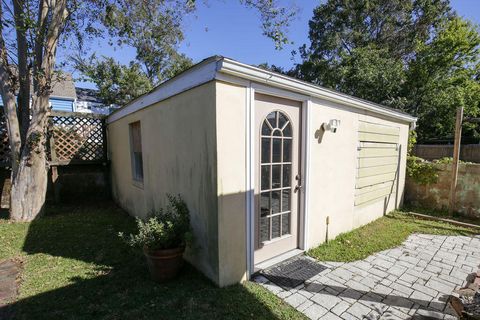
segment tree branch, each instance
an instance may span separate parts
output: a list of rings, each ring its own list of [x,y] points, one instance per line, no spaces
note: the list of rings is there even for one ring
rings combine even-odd
[[[12,73],[8,62],[7,49],[3,35],[4,17],[3,4],[0,2],[0,92],[4,105],[4,110],[7,126],[11,155],[12,177],[12,182],[18,170],[20,155],[21,142],[19,125],[16,107],[14,87],[13,83],[15,77]]]
[[[19,79],[18,108],[22,145],[24,145],[29,124],[30,118],[30,71],[28,67],[28,50],[26,34],[27,30],[24,16],[26,13],[24,0],[13,0],[14,10],[14,16],[17,40],[18,71]]]

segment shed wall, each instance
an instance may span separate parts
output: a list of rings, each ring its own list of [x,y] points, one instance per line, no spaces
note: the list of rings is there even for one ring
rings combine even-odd
[[[330,216],[329,235],[330,240],[340,233],[346,232],[372,221],[395,209],[395,203],[401,204],[405,180],[406,148],[408,140],[409,124],[383,118],[373,114],[319,99],[313,99],[310,109],[309,121],[310,131],[306,134],[310,155],[309,165],[308,206],[307,249],[315,247],[326,240],[326,217]],[[217,136],[219,215],[219,253],[220,283],[227,284],[244,280],[246,269],[246,195],[254,190],[246,190],[246,151],[248,143],[247,119],[247,88],[227,83],[217,82]],[[394,192],[399,196],[384,196],[355,206],[355,196],[359,158],[359,142],[362,137],[359,128],[361,121],[394,128],[385,130],[398,132],[400,164],[397,176],[398,192],[395,186]],[[320,125],[332,119],[341,119],[341,125],[336,133],[327,132],[319,139]],[[385,198],[389,199],[385,207]]]
[[[134,216],[144,217],[150,212],[166,205],[166,193],[180,194],[186,202],[191,212],[191,220],[195,237],[195,249],[186,253],[187,259],[214,281],[218,283],[218,231],[217,210],[216,133],[215,82],[209,82],[128,115],[108,125],[110,156],[112,164],[112,194],[118,204]],[[140,121],[141,128],[144,176],[143,187],[133,181],[132,177],[130,147],[129,123]]]
[[[310,152],[309,183],[308,232],[308,247],[312,248],[324,242],[327,236],[327,216],[329,217],[328,238],[331,239],[341,233],[346,232],[365,224],[395,209],[395,201],[400,204],[403,194],[405,179],[406,157],[409,127],[409,123],[401,123],[383,118],[373,114],[319,99],[313,99],[311,108],[309,121],[311,130],[307,135]],[[364,122],[398,128],[399,154],[399,172],[395,179],[398,183],[398,196],[389,195],[361,205],[355,205],[355,193],[358,173],[359,141],[364,138],[359,130],[360,123]],[[336,133],[327,132],[319,139],[321,124],[332,119],[341,119],[341,125]]]
[[[217,171],[219,234],[219,282],[221,286],[228,285],[246,279],[246,192],[245,188],[246,184],[246,145],[247,141],[246,128],[246,88],[217,82]]]

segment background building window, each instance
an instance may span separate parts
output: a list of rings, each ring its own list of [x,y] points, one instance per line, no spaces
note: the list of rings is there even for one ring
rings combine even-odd
[[[131,159],[132,161],[132,178],[136,181],[143,182],[143,157],[142,153],[141,132],[141,126],[139,121],[129,124],[130,132]]]

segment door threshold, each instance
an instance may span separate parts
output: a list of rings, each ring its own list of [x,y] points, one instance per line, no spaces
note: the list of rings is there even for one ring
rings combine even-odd
[[[262,262],[254,265],[254,272],[252,273],[256,273],[261,270],[266,269],[274,265],[284,261],[291,258],[304,254],[305,251],[301,249],[294,249],[289,251],[269,259]]]

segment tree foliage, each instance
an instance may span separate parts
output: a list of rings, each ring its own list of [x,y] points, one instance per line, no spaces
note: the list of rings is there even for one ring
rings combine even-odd
[[[138,0],[123,0],[121,1],[107,1],[104,13],[98,13],[106,29],[96,29],[95,36],[108,37],[108,44],[121,50],[125,47],[135,48],[136,54],[135,59],[127,65],[121,65],[108,56],[98,60],[94,54],[88,57],[84,55],[85,50],[80,50],[72,59],[75,68],[81,72],[84,79],[96,83],[100,91],[100,96],[110,103],[114,97],[120,97],[116,104],[121,104],[145,92],[150,88],[174,76],[190,67],[192,60],[177,51],[179,43],[185,38],[182,30],[185,16],[195,11],[197,2],[193,0],[150,0],[146,2]],[[287,43],[286,30],[294,16],[297,8],[288,8],[280,5],[277,0],[239,0],[245,7],[255,10],[260,14],[262,33],[274,41],[276,48],[280,48]],[[151,85],[146,86],[144,81],[146,76]],[[121,72],[113,72],[113,69],[124,70]],[[129,77],[128,81],[124,81],[123,76]],[[135,84],[131,81],[140,81]]]
[[[119,105],[123,105],[135,98],[152,89],[152,82],[143,71],[139,63],[132,62],[128,65],[123,65],[117,62],[112,58],[97,59],[93,57],[89,63],[78,63],[77,67],[85,77],[84,79],[92,81],[98,88],[98,95],[103,101],[107,105],[115,104]]]
[[[314,15],[309,24],[310,47],[304,45],[300,50],[303,62],[295,67],[296,75],[305,80],[408,112],[419,117],[418,135],[420,140],[452,136],[455,116],[455,109],[462,104],[468,116],[476,116],[479,112],[479,35],[477,27],[458,16],[450,7],[448,0],[329,0],[314,10]],[[480,138],[480,131],[472,126],[463,131],[465,135]]]
[[[121,66],[111,60],[91,60],[99,69],[86,68],[86,72],[112,78],[105,86],[123,95],[124,100],[148,89],[152,82],[157,82],[173,75],[188,64],[188,59],[176,53],[176,46],[182,38],[181,27],[183,16],[195,8],[194,0],[2,0],[0,4],[0,92],[3,102],[7,125],[11,154],[12,178],[10,213],[11,219],[31,221],[43,212],[47,185],[48,161],[46,151],[46,132],[48,116],[50,111],[49,100],[56,71],[58,50],[65,56],[76,52],[85,53],[94,39],[104,39],[112,45],[133,47],[137,50],[136,61],[127,66]],[[284,32],[292,16],[286,16],[287,10],[278,6],[277,1],[267,0],[240,0],[245,5],[259,10],[264,33],[280,45],[285,41]],[[134,87],[125,92],[126,83]],[[139,72],[141,64],[145,74]]]

